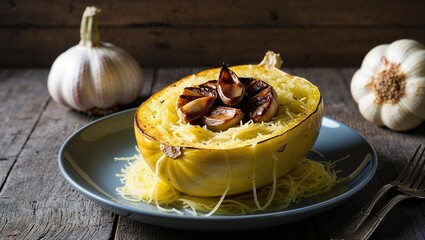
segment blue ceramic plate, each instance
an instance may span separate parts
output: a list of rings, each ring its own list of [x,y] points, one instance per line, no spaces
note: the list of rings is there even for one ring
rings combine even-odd
[[[182,229],[215,231],[252,229],[278,225],[310,217],[334,207],[350,197],[366,185],[373,176],[377,167],[377,157],[373,148],[364,137],[349,127],[337,121],[324,117],[322,126],[319,136],[313,148],[315,152],[309,153],[311,158],[318,158],[318,151],[328,160],[336,160],[348,155],[348,159],[338,162],[335,169],[340,171],[338,177],[351,176],[350,180],[338,184],[329,191],[314,197],[306,198],[284,210],[273,212],[236,216],[224,216],[216,215],[209,217],[196,217],[189,214],[181,215],[170,213],[161,212],[153,205],[142,203],[134,203],[123,199],[114,189],[122,185],[117,175],[127,162],[114,161],[114,157],[125,156],[132,156],[136,153],[133,129],[133,120],[135,109],[131,109],[102,118],[80,129],[67,139],[61,148],[58,157],[60,171],[68,182],[86,197],[104,208],[120,215],[146,223],[161,226]]]

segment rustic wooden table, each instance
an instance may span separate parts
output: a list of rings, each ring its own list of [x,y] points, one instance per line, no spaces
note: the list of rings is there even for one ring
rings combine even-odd
[[[258,235],[262,239],[327,239],[334,230],[358,211],[365,202],[384,184],[394,179],[398,174],[419,143],[425,144],[425,124],[412,131],[400,133],[376,126],[364,120],[360,115],[349,91],[349,83],[355,69],[284,69],[292,74],[305,77],[320,87],[324,97],[326,115],[347,124],[358,131],[368,139],[377,151],[379,162],[378,170],[369,184],[353,197],[341,205],[318,216],[297,222],[270,228],[243,232],[217,232],[211,233],[176,230],[148,225],[119,216],[101,208],[81,195],[66,182],[59,171],[57,163],[58,150],[67,137],[79,128],[96,119],[70,110],[59,105],[50,98],[46,87],[48,69],[9,69],[0,69],[0,239],[200,239],[251,238]],[[394,209],[374,234],[372,239],[425,239],[425,201],[407,200]],[[144,69],[145,87],[143,91],[144,98],[181,77],[200,70],[200,68],[177,68],[173,69]]]

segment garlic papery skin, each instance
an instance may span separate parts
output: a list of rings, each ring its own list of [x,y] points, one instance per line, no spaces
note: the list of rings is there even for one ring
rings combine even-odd
[[[379,45],[368,52],[364,59],[360,68],[352,77],[350,88],[352,97],[358,104],[359,110],[363,117],[369,121],[381,126],[385,126],[396,131],[404,131],[412,129],[420,125],[425,119],[425,46],[414,40],[402,39],[389,44]]]
[[[83,15],[80,33],[81,39],[79,44],[69,49],[60,55],[54,62],[49,73],[48,80],[48,89],[51,96],[54,100],[62,105],[84,112],[95,114],[107,114],[118,109],[118,106],[128,104],[135,100],[140,94],[143,87],[142,71],[135,59],[122,49],[109,43],[100,42],[98,26],[98,18],[100,10],[95,7],[87,7]]]

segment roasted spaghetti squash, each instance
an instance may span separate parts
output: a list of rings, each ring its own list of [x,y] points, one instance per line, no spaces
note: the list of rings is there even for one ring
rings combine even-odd
[[[160,179],[174,188],[184,193],[196,196],[221,196],[246,192],[271,183],[285,174],[304,158],[314,144],[319,132],[323,115],[323,102],[319,89],[311,83],[305,79],[287,74],[279,69],[281,62],[279,55],[268,51],[263,61],[257,65],[245,65],[229,67],[239,78],[253,78],[258,79],[273,87],[276,92],[278,100],[278,107],[277,112],[270,120],[258,122],[251,121],[242,121],[237,125],[221,131],[212,131],[205,126],[184,122],[179,116],[175,105],[185,88],[196,86],[217,78],[220,72],[220,68],[206,70],[186,77],[172,84],[153,95],[137,109],[134,120],[134,126],[137,145],[143,158],[152,171],[158,174]]]

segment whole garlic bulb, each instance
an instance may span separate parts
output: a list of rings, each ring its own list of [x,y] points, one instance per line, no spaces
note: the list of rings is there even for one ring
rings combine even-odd
[[[127,104],[135,100],[139,95],[143,86],[142,71],[135,59],[122,49],[115,46],[109,43],[104,43],[100,41],[98,25],[99,9],[95,7],[87,7],[83,15],[80,31],[80,35],[81,39],[79,44],[69,49],[60,55],[54,62],[51,68],[48,78],[48,89],[51,96],[55,101],[65,106],[84,112],[103,115],[117,110],[117,106]]]
[[[416,41],[407,39],[402,39],[389,44],[380,45],[370,50],[365,57],[360,68],[353,76],[351,82],[351,95],[358,104],[360,112],[365,119],[378,125],[385,126],[393,130],[400,131],[410,130],[420,125],[425,120],[425,46]]]

